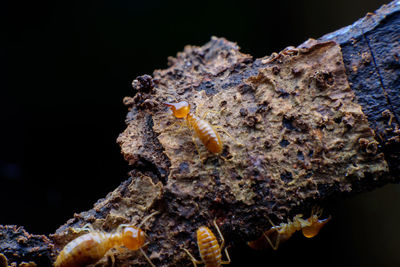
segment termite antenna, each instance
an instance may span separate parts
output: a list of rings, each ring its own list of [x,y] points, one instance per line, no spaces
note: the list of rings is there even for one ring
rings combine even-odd
[[[195,258],[194,257],[187,249],[183,248],[183,249],[191,259],[194,266],[197,267],[197,264],[200,264],[204,262],[198,260]]]
[[[143,220],[138,226],[138,228],[141,228],[142,225],[152,217],[159,213],[159,211],[156,211],[152,213],[143,219]]]

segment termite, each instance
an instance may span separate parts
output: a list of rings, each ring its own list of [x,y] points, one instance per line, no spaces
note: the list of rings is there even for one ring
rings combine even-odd
[[[206,120],[205,122],[205,117],[209,111],[204,114],[202,118],[198,117],[198,115],[191,112],[190,108],[190,104],[186,101],[182,101],[177,103],[171,103],[165,102],[164,104],[169,107],[172,112],[174,117],[179,119],[183,119],[186,123],[187,127],[192,130],[195,134],[201,141],[204,145],[208,151],[214,154],[219,154],[222,152],[223,146],[220,135],[216,130],[216,128],[220,128],[230,137],[234,140],[234,138],[220,126],[214,126],[210,125]],[[199,151],[196,143],[193,137],[193,141],[196,146],[197,151]]]
[[[258,250],[264,249],[270,247],[275,250],[277,250],[280,243],[286,241],[297,231],[301,230],[304,236],[308,238],[311,238],[317,235],[321,229],[331,218],[331,216],[323,220],[319,220],[322,210],[318,209],[315,213],[314,210],[311,215],[308,219],[303,219],[301,213],[295,216],[292,221],[288,220],[288,223],[282,223],[276,226],[274,225],[272,221],[268,218],[272,226],[271,228],[263,233],[261,237],[256,240],[246,243],[252,248]],[[274,245],[272,241],[274,235],[276,240]]]
[[[197,231],[197,243],[201,257],[201,261],[196,259],[188,250],[184,248],[184,251],[188,254],[192,261],[194,266],[197,267],[197,264],[203,264],[207,267],[218,267],[224,264],[230,264],[231,260],[226,246],[224,250],[228,261],[222,261],[222,256],[221,251],[225,245],[225,241],[215,220],[213,222],[216,229],[217,230],[221,240],[221,246],[219,246],[218,242],[214,234],[209,228],[205,226],[201,226]]]
[[[149,219],[158,213],[158,210],[145,218],[138,227],[128,224],[121,224],[114,233],[107,233],[91,229],[89,233],[83,235],[69,242],[63,249],[58,256],[54,265],[56,267],[68,267],[75,266],[73,267],[85,266],[89,264],[95,263],[101,259],[111,248],[119,248],[123,246],[131,250],[140,250],[143,255],[152,267],[156,267],[141,248],[145,246],[146,233],[139,228]],[[113,263],[114,265],[114,259],[112,259]]]

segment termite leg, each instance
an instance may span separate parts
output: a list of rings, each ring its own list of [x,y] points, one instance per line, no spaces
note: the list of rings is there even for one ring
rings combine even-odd
[[[229,259],[226,261],[222,261],[221,264],[230,264],[231,262],[231,261],[228,251],[227,252],[228,247],[225,247],[224,252],[225,250],[226,257]]]
[[[207,110],[203,115],[201,118],[203,120],[205,119],[209,112],[210,113],[214,113],[219,115],[221,113],[219,110],[219,112],[211,110]],[[196,116],[200,117],[199,114],[199,109],[205,104],[203,103],[201,104],[196,107],[196,111],[195,112]]]
[[[193,142],[195,146],[200,159],[201,163],[204,164],[203,160],[202,160],[200,151],[198,146],[196,142],[196,138],[192,135],[192,142]]]
[[[217,224],[215,218],[213,222],[216,229],[220,237],[221,241],[221,250],[224,247],[225,243],[224,237],[223,236]],[[231,260],[229,254],[227,250],[227,248],[226,246],[224,250],[226,255],[226,257],[229,259],[226,261],[222,261],[221,264],[230,264]]]
[[[232,161],[232,159],[228,159],[222,156],[222,155],[218,156],[223,159],[225,162],[230,161]]]
[[[220,237],[221,241],[221,248],[224,247],[225,241],[223,236],[222,233],[221,233],[219,228],[217,224],[215,219],[214,218],[213,223]]]
[[[142,248],[140,248],[140,250],[143,255],[151,266],[154,267],[155,267],[155,266],[150,259],[146,254]]]
[[[243,144],[237,141],[234,137],[230,135],[228,131],[226,131],[223,127],[218,125],[216,126],[213,125],[213,126],[216,130],[217,128],[222,130],[227,135],[239,146],[243,146]]]
[[[183,124],[185,123],[179,120],[176,120],[175,122],[168,126],[169,127],[164,128],[164,131],[167,131],[168,130],[177,124],[181,125],[180,126],[176,132],[177,133],[179,133],[182,129],[185,124]]]
[[[212,110],[208,110],[203,114],[202,119],[204,120],[208,114],[209,113],[221,114],[219,113],[221,112],[217,112]]]
[[[177,120],[176,121],[172,123],[172,124],[165,128],[164,127],[164,131],[166,131],[173,127],[174,126],[178,123],[180,122]]]
[[[111,262],[111,266],[114,267],[115,263],[115,259],[114,254],[111,254],[110,256]]]
[[[188,255],[191,259],[193,263],[194,267],[197,267],[197,264],[202,264],[203,262],[196,259],[194,257],[187,249],[183,248],[183,249]]]
[[[180,133],[184,127],[185,123],[183,122],[178,122],[180,123],[180,127],[178,128],[177,133]]]
[[[279,231],[275,228],[273,229],[275,229],[277,233],[277,236],[276,241],[274,246],[271,240],[265,233],[265,231],[263,234],[265,238],[268,241],[269,245],[274,249],[272,250],[277,250],[279,245],[280,239],[280,235]],[[275,225],[267,215],[267,218],[272,226],[273,227],[275,227]]]
[[[195,115],[199,117],[199,109],[205,104],[203,103],[201,104],[200,104],[196,106]],[[204,114],[202,119],[206,118],[205,117]]]
[[[391,126],[393,118],[394,117],[393,114],[390,114],[390,118],[388,122],[388,126]]]
[[[144,218],[142,222],[138,225],[138,228],[141,228],[143,224],[147,221],[152,217],[158,214],[159,212],[160,211],[156,211],[152,213]],[[151,266],[154,267],[155,267],[155,266],[147,255],[141,247],[140,250],[143,255]],[[143,246],[143,247],[149,244],[147,243],[146,242]],[[147,234],[146,235],[147,237]]]
[[[93,232],[94,230],[93,226],[89,223],[85,224],[83,227],[79,228],[74,228],[73,230],[76,232]]]
[[[160,211],[156,211],[150,214],[151,215],[146,216],[138,226],[138,228],[142,228],[140,227],[148,220],[152,217],[158,214],[159,212]]]
[[[268,241],[269,245],[274,249],[272,250],[277,250],[279,245],[280,238],[280,234],[277,230],[277,234],[278,233],[275,245],[272,244],[272,242],[268,236],[264,233],[263,234],[265,238]]]

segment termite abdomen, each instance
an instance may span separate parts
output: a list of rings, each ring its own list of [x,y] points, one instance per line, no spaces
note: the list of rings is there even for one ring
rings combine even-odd
[[[207,150],[211,152],[211,153],[218,154],[222,152],[223,145],[220,137],[217,131],[207,122],[206,121],[199,118],[195,115],[191,114],[188,114],[187,119],[188,123],[195,132],[197,137],[198,137],[207,149]]]

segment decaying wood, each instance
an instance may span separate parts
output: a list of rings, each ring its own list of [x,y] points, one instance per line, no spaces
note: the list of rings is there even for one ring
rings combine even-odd
[[[394,162],[399,152],[398,109],[399,102],[398,95],[398,57],[392,69],[382,67],[371,39],[375,31],[381,32],[391,23],[398,23],[400,14],[398,1],[344,30],[323,37],[320,41],[310,40],[296,48],[290,47],[279,53],[255,60],[249,55],[240,53],[237,45],[222,38],[214,38],[202,47],[187,46],[176,58],[171,58],[168,69],[155,71],[152,76],[144,75],[134,80],[132,96],[123,99],[129,110],[126,121],[127,127],[118,139],[123,155],[132,167],[131,178],[96,203],[93,209],[76,215],[50,236],[55,248],[44,239],[43,243],[51,253],[40,254],[51,259],[68,242],[77,237],[78,233],[73,229],[89,223],[97,230],[112,231],[121,223],[140,223],[141,219],[155,210],[161,212],[144,225],[150,243],[145,250],[156,266],[189,266],[190,260],[181,248],[186,248],[196,254],[195,230],[202,225],[212,226],[212,220],[216,219],[228,243],[235,244],[255,239],[269,226],[267,216],[277,223],[299,213],[309,214],[313,206],[323,203],[327,199],[372,189],[398,178],[398,166]],[[178,125],[168,127],[176,121],[168,112],[163,101],[187,100],[201,114],[210,111],[205,119],[211,123],[224,127],[236,140],[221,132],[224,148],[221,156],[210,155],[199,142],[201,156],[198,155],[189,130],[177,131]],[[117,266],[147,265],[140,253],[124,250],[108,252],[114,255]],[[23,256],[9,246],[0,250],[12,261],[25,260]],[[109,265],[109,257],[104,257],[96,266]],[[386,53],[398,53],[398,41]],[[369,80],[365,80],[366,71],[372,71]],[[0,235],[6,247],[10,240]],[[369,96],[374,93],[375,103]]]
[[[349,83],[356,96],[356,100],[361,106],[368,119],[371,127],[376,132],[376,138],[379,143],[389,165],[391,175],[399,179],[400,173],[400,140],[399,136],[400,108],[400,3],[398,0],[383,6],[377,11],[366,16],[355,23],[337,31],[323,36],[320,40],[333,40],[339,43],[341,47]]]
[[[53,258],[57,255],[51,240],[47,237],[43,235],[33,235],[26,232],[23,227],[11,226],[4,226],[0,225],[0,267],[7,267],[7,262],[6,258],[8,258],[10,262],[18,262],[20,266],[47,266],[51,265]]]

